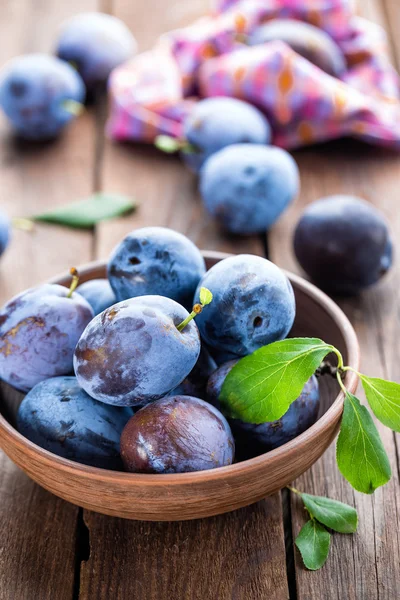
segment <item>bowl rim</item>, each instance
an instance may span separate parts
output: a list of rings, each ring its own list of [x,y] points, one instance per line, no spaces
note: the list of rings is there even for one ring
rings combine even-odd
[[[133,485],[150,484],[156,486],[192,484],[200,483],[205,479],[211,481],[234,478],[244,472],[248,474],[263,466],[277,464],[285,456],[291,456],[294,449],[300,447],[312,437],[324,434],[331,426],[332,422],[339,420],[344,407],[344,393],[341,389],[332,404],[320,418],[304,432],[282,446],[253,458],[229,465],[212,469],[185,473],[159,474],[147,474],[123,472],[88,466],[59,456],[36,445],[21,434],[0,414],[0,441],[5,433],[20,447],[24,446],[40,457],[41,461],[54,467],[55,463],[62,472],[78,476],[79,474],[90,479],[108,481],[118,481]],[[296,287],[323,306],[338,327],[346,343],[348,350],[348,365],[358,371],[360,360],[360,350],[357,335],[351,323],[340,307],[328,296],[313,284],[297,275],[282,269]],[[81,277],[89,274],[95,269],[104,269],[108,263],[104,260],[98,260],[87,263],[77,268]],[[344,382],[348,390],[354,394],[358,384],[359,376],[353,371],[346,371]],[[203,257],[210,260],[222,260],[231,256],[232,254],[213,251],[202,251]],[[71,276],[68,270],[50,279],[47,283],[69,284]]]

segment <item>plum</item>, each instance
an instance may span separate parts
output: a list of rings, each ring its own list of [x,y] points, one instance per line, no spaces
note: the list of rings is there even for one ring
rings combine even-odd
[[[71,18],[63,24],[57,43],[56,52],[59,58],[73,64],[81,75],[88,90],[92,91],[98,84],[105,84],[111,71],[116,67],[130,58],[135,54],[137,47],[136,40],[123,22],[117,18],[108,14],[91,12],[79,14]]]
[[[277,421],[258,424],[246,423],[238,419],[228,419],[234,437],[238,456],[241,460],[253,457],[283,445],[309,428],[317,419],[320,401],[318,379],[313,375],[305,385],[300,395],[291,405],[286,413]],[[213,373],[209,379],[207,387],[207,400],[220,409],[219,396],[225,379],[238,360],[233,360],[223,365]]]
[[[168,297],[188,308],[190,307],[197,284],[205,272],[205,262],[200,252],[194,244],[182,234],[167,228],[157,227],[147,227],[133,231],[116,247],[108,263],[108,274],[109,280],[118,301],[145,295],[160,295]]]
[[[235,144],[218,151],[207,160],[200,173],[200,191],[207,211],[224,229],[237,234],[251,234],[264,231],[270,228],[299,192],[299,173],[295,160],[285,151],[276,147],[247,144]]]
[[[77,292],[83,296],[91,306],[95,315],[99,314],[117,302],[115,295],[108,280],[106,279],[92,279],[82,284],[77,287]]]
[[[148,473],[178,473],[205,470],[232,464],[234,457],[234,442],[230,428],[224,416],[214,407],[200,399],[188,396],[175,396],[156,401],[139,410],[130,420],[124,429],[121,438],[121,456],[126,469],[131,472]]]
[[[189,314],[183,307],[171,299],[160,296],[142,296],[118,303],[94,318],[83,333],[76,347],[74,359],[75,374],[81,387],[91,396],[97,400],[110,404],[125,406],[142,405],[166,395],[184,380],[196,364],[200,351],[200,340],[197,327],[192,320],[181,332],[176,328]]]
[[[315,283],[330,293],[347,295],[356,294],[375,283],[390,269],[392,262],[392,243],[386,220],[381,212],[360,198],[343,195],[336,195],[317,200],[307,207],[300,218],[294,234],[294,249],[296,257],[302,267]]]
[[[292,327],[295,315],[295,301],[292,287],[287,277],[276,265],[261,257],[243,254],[227,258],[214,265],[203,277],[196,292],[195,302],[199,296],[200,288],[204,286],[213,293],[213,302],[197,317],[196,322],[203,340],[213,350],[240,356],[246,355],[267,344],[285,338]]]
[[[0,378],[19,390],[28,391],[38,383],[50,377],[71,374],[73,367],[73,355],[75,347],[83,331],[94,316],[92,308],[82,296],[62,286],[54,284],[46,284],[25,291],[11,299],[0,311]]]
[[[47,450],[62,457],[91,466],[117,470],[121,470],[122,466],[119,449],[122,430],[133,414],[132,409],[109,406],[94,400],[80,388],[74,376],[50,378],[39,383],[26,395],[19,408],[17,422],[19,432],[34,443]]]
[[[201,348],[200,354],[195,366],[185,379],[177,387],[171,391],[168,395],[173,396],[177,395],[194,396],[198,398],[205,399],[207,382],[210,376],[217,368],[217,364],[203,345]]]
[[[3,254],[9,243],[11,235],[11,222],[8,216],[2,211],[0,211],[0,256]]]
[[[250,45],[254,45],[279,40],[284,42],[290,46],[293,50],[327,73],[336,77],[340,77],[346,69],[346,63],[344,55],[340,48],[329,35],[322,30],[310,24],[296,20],[290,19],[273,19],[255,29],[254,33],[250,36],[249,41]]]
[[[255,107],[243,101],[234,98],[224,97],[215,97],[199,101],[185,121],[184,126],[184,136],[186,140],[195,149],[192,153],[183,151],[182,156],[187,165],[193,170],[198,172],[208,157],[217,151],[232,144],[246,143],[261,144],[269,144],[271,139],[271,128],[265,116]]]
[[[0,105],[11,123],[17,134],[24,138],[34,140],[47,140],[55,137],[60,131],[77,113],[85,98],[85,90],[83,82],[78,73],[69,65],[55,57],[39,54],[32,54],[18,57],[11,60],[2,70],[0,74]]]

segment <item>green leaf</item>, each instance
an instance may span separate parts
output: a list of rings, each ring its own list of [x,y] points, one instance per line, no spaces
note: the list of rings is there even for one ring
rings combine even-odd
[[[337,461],[339,469],[342,474],[356,490],[369,494],[373,493],[375,489],[387,483],[391,477],[391,467],[377,429],[370,414],[365,406],[361,405],[359,399],[347,391],[344,406],[344,410],[337,445]]]
[[[325,563],[329,553],[330,541],[331,535],[318,521],[311,519],[303,526],[295,541],[295,543],[301,554],[305,566],[310,570],[319,570]]]
[[[155,139],[154,144],[158,149],[166,153],[175,153],[180,150],[182,146],[182,142],[176,138],[166,135],[158,135]]]
[[[313,374],[327,354],[332,351],[333,347],[316,338],[292,338],[270,344],[239,360],[225,379],[219,398],[224,410],[229,416],[253,423],[271,422],[280,419],[286,412],[292,402],[298,398],[305,384]]]
[[[213,298],[213,295],[211,291],[204,287],[201,287],[199,297],[200,303],[203,307],[211,303]]]
[[[360,375],[361,381],[369,404],[376,417],[385,425],[395,431],[400,432],[400,384],[377,378],[368,377],[364,375]]]
[[[82,200],[65,205],[48,212],[34,216],[32,219],[36,221],[41,221],[58,224],[75,228],[92,228],[101,221],[121,216],[136,209],[136,202],[131,198],[120,194],[100,193],[96,193],[89,197]]]
[[[315,518],[321,523],[330,528],[340,533],[354,533],[357,528],[357,520],[358,522],[357,511],[352,507],[339,501],[324,497],[301,493],[301,497],[311,516]]]

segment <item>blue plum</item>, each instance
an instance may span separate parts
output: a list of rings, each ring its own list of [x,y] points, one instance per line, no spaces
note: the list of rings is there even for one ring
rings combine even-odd
[[[188,396],[193,396],[198,398],[205,399],[207,382],[210,376],[217,368],[217,364],[203,345],[201,348],[200,354],[195,366],[185,379],[174,389],[167,395],[172,396],[181,395]]]
[[[121,433],[126,424],[132,416],[132,408],[112,407],[96,401],[86,394],[78,385],[75,376],[50,378],[39,383],[26,395],[19,408],[17,420],[17,426],[20,433],[34,443],[47,450],[62,457],[91,466],[117,470],[123,468],[119,450]]]
[[[96,85],[105,83],[113,69],[130,58],[135,54],[137,47],[135,39],[124,23],[116,17],[107,14],[94,12],[76,15],[63,24],[57,43],[56,52],[60,59],[69,62],[76,66],[84,81],[90,92]]]
[[[267,344],[285,338],[292,327],[295,315],[295,301],[292,287],[287,277],[276,265],[261,257],[243,254],[227,258],[214,265],[203,277],[196,292],[195,301],[198,301],[200,288],[206,286],[213,294],[213,302],[195,319],[202,338],[213,351],[228,353],[239,356],[244,356]]]
[[[381,212],[360,198],[342,195],[323,198],[312,203],[304,211],[297,225],[294,236],[294,248],[297,259],[304,270],[320,287],[333,294],[356,294],[375,283],[390,269],[392,262],[392,243],[387,223]]]
[[[346,63],[344,55],[340,48],[329,35],[322,30],[310,24],[291,19],[273,19],[255,29],[249,40],[250,45],[255,45],[278,40],[282,41],[289,45],[293,50],[317,66],[322,70],[333,76],[340,77],[346,69]]]
[[[228,419],[234,436],[238,458],[242,460],[258,455],[281,446],[302,433],[312,425],[317,419],[320,402],[318,379],[313,375],[305,385],[301,394],[291,405],[286,413],[277,421],[258,424],[246,423],[238,419]],[[220,409],[219,397],[225,378],[238,360],[233,360],[223,365],[211,375],[207,387],[207,400]]]
[[[163,474],[189,472],[211,469],[232,464],[234,457],[234,441],[229,425],[221,413],[214,407],[200,399],[187,396],[176,396],[159,400],[141,409],[130,419],[121,436],[121,456],[126,469],[132,472]]]
[[[182,152],[182,156],[187,165],[193,170],[198,172],[208,157],[217,151],[229,145],[242,143],[263,144],[269,144],[271,140],[271,128],[265,116],[255,107],[243,101],[234,98],[224,97],[215,97],[199,101],[185,121],[184,126],[184,138],[194,147],[195,153]]]
[[[196,364],[200,351],[200,340],[197,327],[192,320],[181,332],[176,328],[189,314],[181,305],[168,298],[159,296],[143,296],[118,303],[94,318],[82,334],[75,351],[74,366],[78,382],[87,393],[97,400],[110,404],[125,406],[143,405],[166,395],[184,380]]]
[[[3,254],[9,243],[11,235],[11,222],[8,216],[4,212],[0,211],[0,256]]]
[[[200,173],[200,190],[206,210],[213,216],[224,229],[237,234],[251,234],[264,231],[271,227],[299,192],[299,172],[294,159],[285,151],[276,147],[247,144],[235,144],[227,147],[214,154],[207,160]]]
[[[83,296],[91,306],[95,315],[99,314],[117,302],[115,295],[108,280],[106,279],[92,279],[78,286],[77,292]]]
[[[73,355],[75,347],[83,331],[94,316],[92,309],[83,297],[76,293],[68,298],[69,290],[63,286],[52,284],[46,284],[25,291],[11,299],[0,311],[0,378],[19,390],[28,391],[38,383],[48,378],[71,373],[73,368]]]
[[[0,74],[0,105],[11,123],[17,134],[24,138],[34,140],[45,140],[54,138],[67,123],[75,116],[69,105],[71,101],[82,104],[85,97],[85,90],[83,82],[78,73],[69,65],[54,57],[41,54],[32,54],[18,57],[11,60],[2,70]]]
[[[116,247],[108,263],[108,274],[109,280],[118,301],[144,295],[162,295],[170,298],[190,309],[194,292],[199,281],[205,272],[205,262],[200,252],[194,244],[182,234],[167,228],[157,227],[146,227],[132,232]]]

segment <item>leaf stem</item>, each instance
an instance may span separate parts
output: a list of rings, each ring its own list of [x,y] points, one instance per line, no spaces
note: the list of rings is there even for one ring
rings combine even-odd
[[[346,397],[347,395],[347,390],[341,378],[341,374],[339,370],[339,368],[336,375],[336,377],[338,382],[341,388],[345,395]]]
[[[300,496],[303,494],[298,490],[295,488],[288,485],[285,487],[290,490],[292,492]]]
[[[335,353],[338,359],[338,364],[337,366],[338,370],[343,370],[344,368],[343,358],[342,355],[338,349],[333,346],[331,346],[331,350]]]
[[[34,227],[34,222],[32,219],[20,217],[15,217],[13,218],[12,219],[12,225],[17,229],[19,229],[25,231],[33,231]]]
[[[72,277],[72,279],[67,297],[67,298],[71,298],[73,293],[77,287],[79,282],[79,275],[77,270],[74,266],[70,269],[70,273]]]

